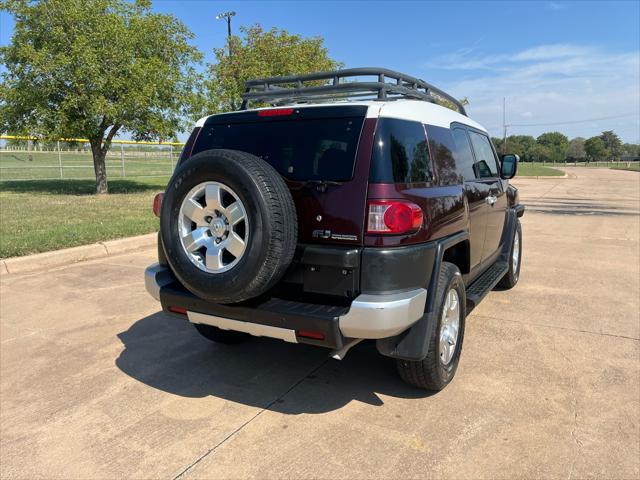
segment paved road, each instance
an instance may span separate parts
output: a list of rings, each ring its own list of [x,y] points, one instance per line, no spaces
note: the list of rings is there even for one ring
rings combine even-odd
[[[549,477],[578,478],[592,477],[639,478],[640,353],[640,250],[640,175],[629,171],[575,170],[577,178],[515,181],[529,209],[523,220],[525,251],[520,284],[512,291],[492,293],[469,317],[461,364],[455,381],[440,394],[429,396],[405,386],[396,377],[393,364],[366,344],[356,347],[343,362],[327,360],[324,351],[260,338],[236,347],[215,346],[200,338],[191,325],[163,316],[142,287],[142,268],[154,259],[151,251],[71,266],[42,275],[7,276],[1,279],[0,418],[1,422],[0,477],[5,478],[183,478],[306,477],[412,478],[435,477],[478,478]]]

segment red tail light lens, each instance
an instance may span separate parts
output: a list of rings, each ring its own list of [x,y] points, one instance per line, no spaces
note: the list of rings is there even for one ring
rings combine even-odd
[[[303,337],[322,341],[326,338],[325,337],[323,333],[314,331],[299,330],[297,333],[299,337]]]
[[[170,312],[182,315],[187,315],[187,309],[183,307],[173,306],[168,306],[168,308],[167,308]]]
[[[375,233],[398,234],[413,232],[418,230],[422,226],[423,220],[423,213],[421,208],[417,205],[411,202],[396,200],[371,200],[368,204],[368,218],[367,233]]]
[[[279,109],[273,109],[261,110],[258,112],[258,116],[262,117],[283,116],[288,116],[293,114],[294,110],[293,108],[281,108]]]
[[[164,193],[159,193],[154,197],[152,209],[154,214],[156,217],[160,217],[160,214]]]

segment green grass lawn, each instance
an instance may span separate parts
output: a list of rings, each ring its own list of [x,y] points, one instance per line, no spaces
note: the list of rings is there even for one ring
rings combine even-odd
[[[564,172],[538,163],[520,162],[518,166],[517,176],[563,176]]]
[[[611,169],[622,170],[626,170],[631,171],[640,172],[640,162],[635,162],[637,163],[632,164],[627,167],[628,166],[615,166],[611,167]]]
[[[161,178],[128,180],[118,179],[109,181],[110,195],[95,196],[95,180],[54,180],[0,181],[0,258],[25,255],[158,231],[159,222],[151,210],[153,198],[157,192],[163,191],[169,176]]]

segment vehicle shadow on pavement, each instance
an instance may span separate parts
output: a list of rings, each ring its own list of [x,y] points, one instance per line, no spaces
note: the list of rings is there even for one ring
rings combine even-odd
[[[424,398],[431,394],[406,385],[398,378],[393,360],[379,355],[373,343],[362,343],[352,349],[344,360],[338,361],[327,357],[330,350],[298,344],[292,344],[276,340],[252,337],[239,345],[219,345],[202,338],[189,322],[158,312],[135,322],[129,329],[118,334],[124,348],[115,362],[118,368],[131,377],[154,388],[176,395],[192,398],[211,396],[260,408],[265,408],[285,414],[322,413],[338,409],[354,400],[380,407],[384,402],[377,394],[402,398]]]

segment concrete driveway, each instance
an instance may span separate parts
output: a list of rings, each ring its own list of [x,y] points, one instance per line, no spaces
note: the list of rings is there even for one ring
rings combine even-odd
[[[142,268],[155,259],[152,251],[79,264],[42,274],[12,275],[1,278],[0,421],[0,478],[236,478],[315,477],[402,478],[447,477],[451,478],[584,477],[635,478],[640,477],[640,250],[640,175],[633,172],[573,169],[574,179],[515,180],[528,209],[524,217],[524,262],[519,285],[512,291],[492,292],[469,318],[460,368],[452,385],[432,396],[405,386],[396,376],[393,362],[376,354],[374,345],[360,344],[341,362],[327,359],[325,351],[261,338],[233,347],[214,345],[199,337],[191,325],[158,313],[159,307],[143,290]]]

